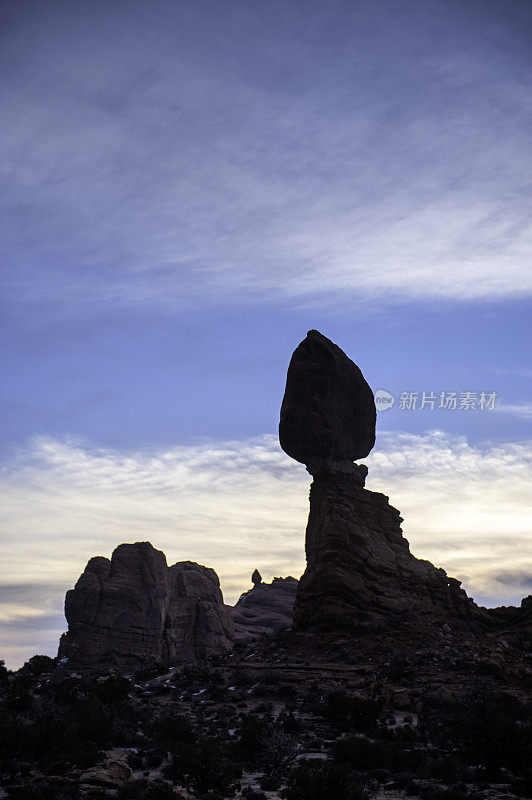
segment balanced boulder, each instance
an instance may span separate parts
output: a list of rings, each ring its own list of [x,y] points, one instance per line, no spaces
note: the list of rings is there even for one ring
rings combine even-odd
[[[373,394],[357,365],[336,345],[316,330],[311,330],[293,353],[288,369],[286,387],[281,410],[279,430],[280,444],[284,451],[294,459],[305,464],[312,474],[335,466],[340,468],[368,455],[375,443],[376,410]]]

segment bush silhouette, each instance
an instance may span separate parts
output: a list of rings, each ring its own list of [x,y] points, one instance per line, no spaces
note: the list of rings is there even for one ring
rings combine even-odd
[[[218,736],[201,735],[191,742],[180,742],[171,758],[171,764],[165,769],[165,776],[176,781],[200,794],[213,797],[219,794],[223,796],[232,796],[235,790],[235,786],[242,773],[242,768],[234,759],[226,737]]]
[[[175,791],[171,785],[165,782],[154,781],[150,781],[143,779],[139,779],[131,781],[117,790],[117,800],[176,800],[182,796]]]
[[[148,732],[156,744],[160,746],[163,751],[171,751],[181,742],[190,742],[194,736],[192,727],[189,721],[184,715],[171,711],[160,716],[154,720],[148,728]]]
[[[342,689],[337,689],[329,693],[325,698],[322,709],[322,713],[327,720],[341,730],[352,730],[370,733],[376,729],[377,721],[380,711],[380,706],[374,701],[352,696]]]
[[[23,665],[22,670],[32,673],[34,675],[40,675],[44,673],[48,673],[53,671],[56,665],[56,659],[45,655],[34,655]]]
[[[368,800],[369,795],[365,788],[355,780],[351,770],[345,765],[341,765],[328,761],[307,759],[300,761],[290,774],[287,787],[280,792],[285,800],[333,800]]]
[[[443,748],[454,748],[464,764],[482,764],[492,777],[502,768],[508,768],[520,774],[526,773],[529,768],[529,754],[532,749],[532,721],[530,708],[523,705],[514,697],[494,690],[490,684],[479,684],[470,691],[463,701],[450,702],[433,714],[429,708],[424,710],[423,718],[432,741]]]

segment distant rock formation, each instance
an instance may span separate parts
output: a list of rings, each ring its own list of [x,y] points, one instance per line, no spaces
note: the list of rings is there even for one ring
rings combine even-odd
[[[254,585],[261,584],[262,582],[262,577],[260,573],[257,569],[255,569],[251,577],[252,582]]]
[[[97,557],[90,559],[75,588],[66,592],[65,611],[69,631],[61,637],[58,658],[68,658],[68,666],[76,668],[107,668],[132,669],[156,663],[177,664],[223,652],[232,647],[235,636],[231,614],[224,604],[218,577],[214,570],[189,561],[179,562],[169,567],[164,554],[147,542],[123,544],[116,548],[111,559]]]
[[[294,352],[289,366],[279,428],[280,444],[287,454],[304,463],[314,478],[310,494],[310,511],[306,534],[306,570],[300,581],[294,609],[294,628],[301,630],[345,630],[403,614],[429,615],[490,624],[486,610],[478,608],[460,587],[460,582],[426,561],[414,558],[402,533],[400,513],[390,505],[387,496],[364,489],[367,467],[354,464],[352,459],[367,455],[374,444],[376,415],[373,395],[360,370],[338,347],[317,331],[311,331]]]
[[[242,594],[237,603],[231,610],[237,640],[244,641],[250,641],[258,638],[263,635],[271,635],[292,627],[293,608],[299,582],[291,576],[285,578],[275,577],[270,584],[255,580],[255,576],[260,574],[256,569],[252,576],[253,588]]]

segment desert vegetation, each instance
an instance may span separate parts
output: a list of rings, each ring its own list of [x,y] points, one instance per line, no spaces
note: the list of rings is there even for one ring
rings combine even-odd
[[[414,708],[399,712],[391,706],[384,683],[377,692],[358,691],[324,671],[320,677],[304,672],[302,659],[292,659],[276,644],[282,667],[249,668],[250,648],[239,648],[239,653],[169,670],[161,665],[126,676],[111,672],[70,673],[50,659],[37,655],[15,673],[0,669],[0,771],[6,797],[21,800],[100,800],[111,796],[124,800],[164,800],[171,798],[270,800],[366,800],[378,792],[398,792],[425,800],[478,800],[490,797],[493,786],[504,787],[505,796],[532,797],[529,754],[532,746],[532,709],[514,694],[499,690],[490,677],[479,675],[459,697],[437,690],[419,695]]]

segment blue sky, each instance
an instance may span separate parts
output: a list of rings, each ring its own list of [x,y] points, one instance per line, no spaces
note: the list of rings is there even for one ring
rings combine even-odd
[[[532,8],[527,1],[371,0],[356,2],[163,2],[58,2],[5,2],[0,17],[3,111],[0,244],[2,276],[2,470],[6,558],[0,582],[0,617],[5,651],[15,662],[41,648],[51,652],[62,628],[61,598],[92,554],[109,554],[119,542],[148,537],[172,559],[194,558],[217,568],[230,601],[248,586],[248,574],[257,565],[266,577],[301,571],[307,476],[276,450],[274,437],[289,356],[309,328],[317,328],[335,341],[359,364],[373,388],[393,392],[497,392],[495,411],[389,410],[379,416],[377,447],[368,460],[372,488],[384,490],[405,513],[405,531],[415,552],[453,571],[481,603],[516,602],[529,591],[532,557],[530,514],[532,371],[530,356],[531,35]],[[249,495],[263,498],[263,511],[248,520]]]

